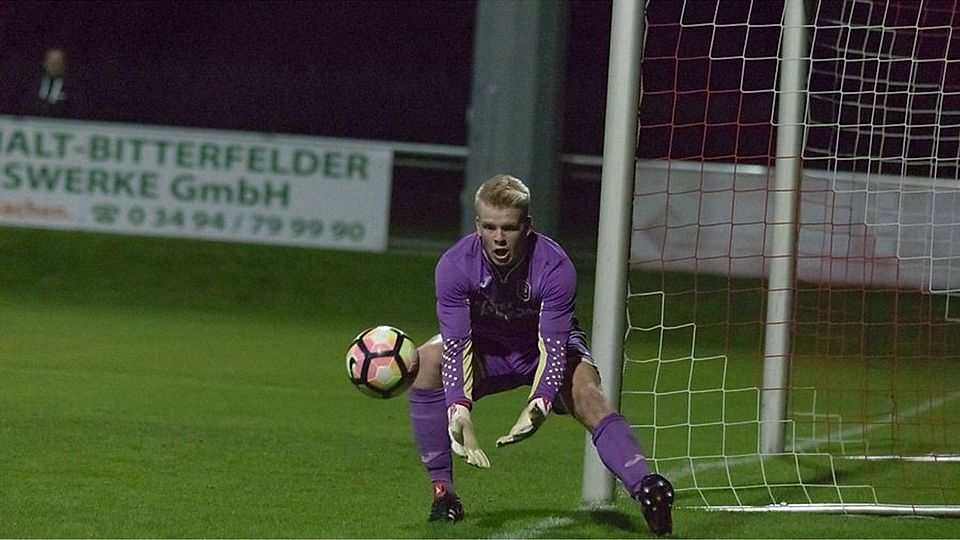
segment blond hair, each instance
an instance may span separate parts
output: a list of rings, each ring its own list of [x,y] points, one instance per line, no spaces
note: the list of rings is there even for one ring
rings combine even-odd
[[[482,201],[496,208],[518,208],[528,215],[530,203],[530,191],[524,183],[515,177],[505,174],[500,174],[489,179],[480,186],[475,195],[475,204]]]

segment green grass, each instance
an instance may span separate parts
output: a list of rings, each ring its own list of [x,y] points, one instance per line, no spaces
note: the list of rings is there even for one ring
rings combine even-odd
[[[613,509],[590,511],[579,508],[583,431],[573,420],[553,417],[533,440],[497,451],[492,442],[511,425],[523,399],[522,391],[482,400],[475,419],[494,467],[484,472],[456,465],[457,482],[467,508],[467,521],[453,526],[424,524],[430,494],[410,436],[405,399],[379,401],[365,397],[348,385],[342,358],[349,340],[366,326],[383,323],[401,326],[420,342],[435,333],[431,254],[365,254],[3,228],[0,232],[0,487],[0,537],[340,537],[467,538],[525,536],[576,538],[649,537],[633,504],[621,499]],[[676,537],[956,537],[960,528],[953,520],[828,516],[737,515],[682,509],[675,511]],[[581,314],[589,326],[592,268],[582,266]]]

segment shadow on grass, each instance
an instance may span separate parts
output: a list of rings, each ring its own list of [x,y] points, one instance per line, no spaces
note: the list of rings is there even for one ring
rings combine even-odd
[[[424,524],[419,527],[411,527],[409,531],[412,535],[425,538],[487,537],[492,538],[538,538],[639,537],[649,536],[648,531],[639,511],[635,516],[613,508],[558,511],[540,508],[520,508],[491,512],[468,513],[463,522],[455,524],[443,523]]]

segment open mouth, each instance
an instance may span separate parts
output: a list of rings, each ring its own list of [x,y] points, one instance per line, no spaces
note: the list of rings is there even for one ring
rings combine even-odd
[[[498,259],[502,260],[507,258],[509,256],[510,250],[506,248],[497,248],[493,250],[494,256]]]

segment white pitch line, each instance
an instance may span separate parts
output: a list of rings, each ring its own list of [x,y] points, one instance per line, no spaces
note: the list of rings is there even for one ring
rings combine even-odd
[[[496,539],[531,538],[537,537],[551,529],[562,527],[573,524],[574,520],[570,518],[564,517],[551,516],[543,519],[527,527],[521,529],[495,534],[489,538]]]

